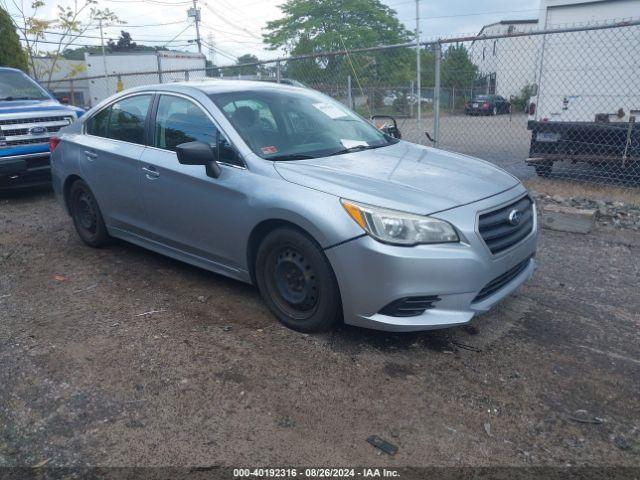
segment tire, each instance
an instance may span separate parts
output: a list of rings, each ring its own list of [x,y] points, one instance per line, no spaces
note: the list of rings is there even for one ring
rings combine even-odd
[[[341,316],[341,302],[336,279],[328,260],[317,243],[303,233],[293,228],[285,227],[270,232],[260,244],[256,257],[255,269],[256,283],[265,302],[276,317],[287,327],[302,332],[317,332],[329,329]]]
[[[549,163],[539,164],[534,165],[535,171],[538,176],[545,178],[549,177],[551,175],[553,167],[553,163]]]
[[[87,245],[95,248],[99,248],[108,245],[111,239],[107,231],[102,214],[95,197],[86,183],[81,180],[76,180],[71,187],[69,194],[69,203],[71,215],[77,232],[82,241]]]

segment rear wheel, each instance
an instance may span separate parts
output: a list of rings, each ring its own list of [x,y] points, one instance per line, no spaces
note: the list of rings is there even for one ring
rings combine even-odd
[[[110,240],[100,209],[94,196],[87,184],[81,180],[77,180],[71,187],[69,194],[69,206],[76,230],[82,241],[89,246],[98,248],[107,245]]]
[[[328,329],[340,316],[341,304],[337,284],[331,266],[319,246],[308,236],[293,228],[280,228],[269,233],[262,242],[257,253],[255,268],[256,280],[263,299],[278,319],[285,325],[295,330],[306,332],[315,332]]]

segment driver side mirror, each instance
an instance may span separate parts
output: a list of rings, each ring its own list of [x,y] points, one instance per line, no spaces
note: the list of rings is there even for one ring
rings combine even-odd
[[[180,144],[176,148],[176,153],[180,164],[187,165],[203,165],[208,176],[212,178],[218,178],[221,174],[221,169],[217,162],[218,150],[205,142],[197,141]]]
[[[385,115],[375,115],[370,118],[375,127],[390,136],[397,139],[401,139],[401,134],[396,121],[394,117]]]

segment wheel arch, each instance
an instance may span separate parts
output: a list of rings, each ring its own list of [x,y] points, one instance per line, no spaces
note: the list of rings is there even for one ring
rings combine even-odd
[[[71,174],[65,180],[63,186],[63,196],[65,208],[68,214],[71,215],[71,210],[69,202],[69,196],[72,185],[77,181],[83,179],[79,175]]]
[[[322,251],[323,248],[317,238],[310,232],[298,224],[289,220],[278,218],[271,218],[263,220],[254,227],[251,232],[247,243],[246,254],[247,266],[251,281],[254,285],[256,284],[255,271],[255,262],[259,246],[264,238],[271,232],[279,228],[288,227],[296,230],[312,239]]]

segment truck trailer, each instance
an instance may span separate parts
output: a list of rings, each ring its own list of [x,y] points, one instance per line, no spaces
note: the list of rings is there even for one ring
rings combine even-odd
[[[635,12],[640,12],[640,0],[579,1],[575,0],[543,0],[541,23],[543,28],[556,29],[568,25],[583,25],[583,30],[560,33],[544,34],[541,44],[537,72],[537,93],[530,99],[528,129],[532,131],[528,164],[533,165],[539,176],[550,176],[555,161],[588,162],[630,172],[639,172],[640,144],[640,24],[627,19]]]

